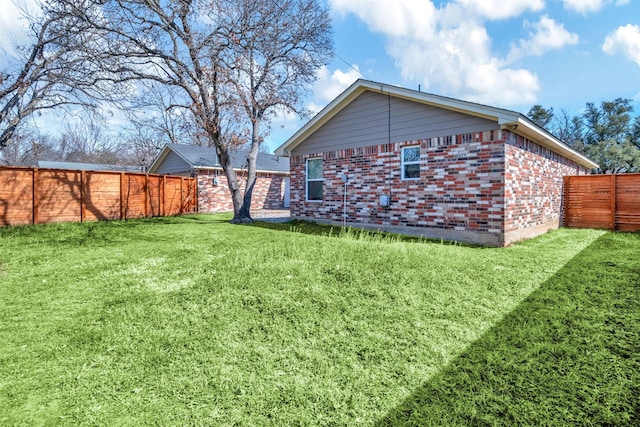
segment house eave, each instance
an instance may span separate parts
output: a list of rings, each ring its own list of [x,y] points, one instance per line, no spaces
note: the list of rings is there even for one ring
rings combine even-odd
[[[193,168],[194,166],[190,161],[172,147],[173,144],[166,143],[159,154],[149,168],[149,173],[155,173],[157,168],[164,160],[168,156],[171,151],[182,160],[190,167]]]
[[[513,111],[457,99],[412,90],[361,79],[354,83],[324,108],[280,146],[274,151],[277,156],[289,157],[294,149],[303,142],[362,93],[368,91],[384,94],[411,101],[446,109],[496,122],[500,128],[511,130],[564,156],[589,169],[593,169],[599,167],[596,163],[569,147],[550,133],[535,124],[521,114]]]
[[[550,149],[550,150],[578,163],[588,169],[595,169],[600,166],[590,159],[565,144],[553,135],[542,128],[536,125],[524,116],[520,115],[516,120],[509,122],[502,123],[500,128],[505,129],[520,135],[545,147]]]
[[[152,163],[149,167],[148,171],[150,172],[148,173],[156,173],[157,169],[158,166],[162,163],[169,153],[170,149],[167,145],[165,145],[160,153]]]
[[[273,151],[276,156],[289,157],[292,150],[339,112],[354,99],[366,90],[366,88],[357,86],[359,80],[353,84],[336,98],[328,104],[309,121],[303,126],[292,136],[280,146]]]
[[[265,170],[258,169],[257,168],[256,173],[271,174],[275,174],[288,175],[291,173],[287,171]],[[223,168],[218,166],[194,166],[193,169],[198,170],[206,170],[211,171],[209,170],[223,171]],[[246,171],[245,170],[247,169],[236,168],[232,169],[236,172]]]
[[[512,122],[518,118],[518,114],[511,111],[470,102],[412,90],[396,86],[389,85],[361,79],[354,83],[325,107],[285,142],[274,151],[277,156],[289,157],[292,151],[318,129],[360,95],[366,91],[374,92],[442,108],[494,121],[499,124]]]

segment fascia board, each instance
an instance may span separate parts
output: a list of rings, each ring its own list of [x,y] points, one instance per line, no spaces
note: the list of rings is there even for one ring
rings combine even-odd
[[[359,86],[359,81],[357,81],[326,106],[279,147],[274,150],[275,155],[283,157],[289,157],[291,150],[303,142],[306,138],[312,134],[351,102],[367,89]]]
[[[519,113],[504,109],[452,98],[412,90],[396,86],[388,85],[367,80],[359,79],[333,101],[322,110],[283,144],[274,151],[276,155],[288,157],[292,149],[298,146],[309,136],[344,108],[358,96],[367,90],[433,106],[450,110],[494,121],[504,129],[511,129],[514,125],[521,126],[520,133],[534,141],[540,142],[553,151],[564,155],[582,165],[591,168],[598,168],[597,164],[581,154],[567,146],[551,134],[534,124]]]
[[[562,155],[590,169],[594,169],[599,167],[599,165],[580,153],[563,143],[550,133],[537,126],[521,115],[518,119],[512,122],[503,123],[502,128],[524,136],[531,140],[552,150],[552,151]]]
[[[308,137],[365,91],[370,91],[385,94],[415,102],[426,104],[483,118],[501,123],[510,123],[517,119],[517,113],[501,109],[426,93],[361,79],[357,81],[330,103],[286,141],[273,152],[277,155],[287,157],[293,149],[299,145]]]
[[[278,175],[290,175],[290,172],[286,171],[277,171],[265,170],[257,169],[256,172],[257,173],[280,174]],[[220,166],[195,166],[194,168],[198,170],[212,170],[223,171],[223,168]],[[247,169],[237,168],[233,168],[234,171],[239,172],[244,171]]]
[[[395,86],[390,86],[368,81],[364,81],[361,85],[369,90],[384,94],[389,94],[396,97],[437,107],[498,122],[497,123],[514,121],[519,115],[518,113],[503,109],[466,101],[413,90]]]
[[[166,143],[162,150],[156,159],[149,168],[149,173],[155,173],[155,171],[159,165],[168,155],[171,151],[175,154],[186,163],[189,167],[193,168],[195,166],[178,152],[171,147],[172,144]]]
[[[169,153],[169,149],[166,143],[162,150],[150,166],[149,169],[149,173],[155,173],[157,169],[157,168],[164,160],[168,154]]]

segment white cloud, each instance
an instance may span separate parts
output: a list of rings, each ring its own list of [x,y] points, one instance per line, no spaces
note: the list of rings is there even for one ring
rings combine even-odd
[[[429,46],[418,42],[397,41],[390,44],[389,51],[392,56],[396,57],[404,79],[422,82],[429,91],[433,88],[472,101],[487,103],[512,104],[530,103],[535,101],[539,85],[536,75],[525,69],[512,69],[504,66],[504,61],[490,56],[488,36],[484,28],[467,24],[453,30],[439,32],[439,39]],[[441,49],[434,49],[434,45],[440,45]]]
[[[431,32],[435,22],[436,9],[431,1],[395,0],[392,4],[387,0],[329,0],[333,10],[341,14],[355,13],[375,31],[394,37],[400,37],[423,32]]]
[[[577,44],[579,40],[579,36],[566,30],[563,25],[550,18],[544,14],[537,23],[525,24],[533,30],[529,33],[529,38],[525,40],[521,40],[517,46],[513,46],[508,57],[509,62],[515,61],[523,57],[530,56],[539,56],[550,50],[557,50],[569,45],[573,45]]]
[[[636,25],[628,24],[617,29],[608,35],[607,36],[602,47],[603,51],[609,54],[621,54],[640,66],[640,26]]]
[[[565,10],[566,9],[573,10],[583,14],[589,12],[594,12],[600,10],[604,5],[602,0],[563,0]]]
[[[325,65],[317,71],[317,79],[313,90],[315,97],[314,102],[327,103],[332,100],[358,79],[362,77],[362,76],[357,65],[353,65],[349,70],[345,71],[336,68],[331,74],[329,70]]]
[[[458,0],[452,4],[461,6],[464,11],[492,20],[498,20],[516,17],[527,11],[538,11],[544,9],[544,0]]]
[[[317,80],[312,89],[314,95],[312,100],[305,107],[312,115],[316,114],[354,82],[362,76],[357,65],[353,65],[352,68],[345,71],[337,69],[331,72],[325,65],[317,71]],[[272,116],[272,126],[274,133],[289,132],[293,132],[309,119],[307,118],[302,118],[297,114],[286,109],[280,109]]]
[[[483,21],[513,18],[527,11],[539,11],[545,6],[543,0],[455,0],[437,8],[432,1],[399,0],[390,7],[389,2],[381,0],[330,0],[333,9],[341,14],[353,13],[366,23],[372,31],[384,34],[387,38],[387,53],[394,60],[404,79],[421,84],[428,90],[479,102],[513,105],[535,102],[539,84],[537,76],[529,70],[510,67],[506,59],[498,57],[491,50],[491,40]],[[559,42],[554,38],[561,27],[555,23],[547,28],[541,26],[534,35],[539,39],[529,42],[538,49],[547,49]]]
[[[580,13],[585,14],[589,12],[596,12],[600,10],[607,5],[612,4],[619,6],[623,6],[629,4],[630,0],[563,0],[564,6],[565,9],[572,10]]]

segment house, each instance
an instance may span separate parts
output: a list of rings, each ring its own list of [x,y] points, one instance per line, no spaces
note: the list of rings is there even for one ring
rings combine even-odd
[[[37,168],[52,169],[75,170],[111,171],[126,172],[144,172],[143,167],[142,166],[126,165],[104,164],[81,162],[53,161],[37,161]]]
[[[493,107],[359,79],[276,150],[276,155],[289,156],[291,163],[291,217],[296,218],[440,238],[491,246],[505,246],[522,239],[532,237],[558,227],[560,223],[563,176],[586,174],[598,165],[569,147],[520,113]]]
[[[197,177],[198,185],[198,210],[202,213],[228,212],[234,209],[225,174],[219,162],[215,148],[180,144],[166,144],[149,168],[149,173],[191,176]],[[279,157],[272,154],[259,153],[257,160],[257,178],[252,197],[252,209],[279,209],[288,208],[289,202],[289,159],[285,157]],[[231,153],[233,167],[243,188],[246,183],[246,151],[237,150]]]

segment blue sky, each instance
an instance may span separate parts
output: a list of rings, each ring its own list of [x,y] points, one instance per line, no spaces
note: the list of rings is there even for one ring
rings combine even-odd
[[[634,99],[635,114],[640,115],[640,0],[452,0],[440,1],[418,0],[322,0],[330,7],[333,19],[336,58],[318,73],[318,80],[305,104],[307,108],[317,112],[359,77],[414,89],[420,85],[422,91],[473,101],[526,113],[536,103],[572,114],[580,113],[586,102],[599,102],[620,97]],[[272,134],[264,140],[273,150],[305,123],[292,115],[277,117],[272,126]],[[0,44],[6,45],[8,36],[17,38],[19,21],[12,0],[0,0]],[[18,0],[19,3],[33,3],[33,0]]]
[[[309,105],[317,110],[359,77],[414,89],[420,85],[422,91],[469,100],[526,113],[535,103],[577,115],[587,102],[599,102],[620,97],[634,99],[635,113],[640,115],[640,0],[458,0],[438,1],[416,0],[327,0],[333,15],[336,57],[321,73]],[[279,123],[268,142],[277,147],[304,122],[291,120]]]

